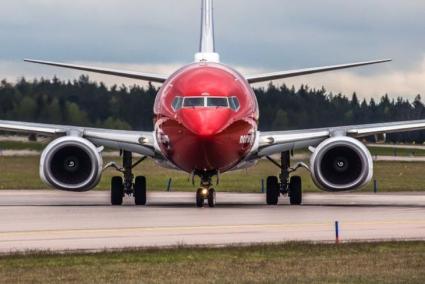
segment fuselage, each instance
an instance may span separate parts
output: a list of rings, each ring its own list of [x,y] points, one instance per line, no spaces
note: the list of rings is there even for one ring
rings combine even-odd
[[[157,96],[154,108],[155,133],[159,148],[165,157],[178,168],[187,172],[225,172],[237,166],[251,151],[255,142],[257,132],[259,115],[258,104],[253,90],[243,76],[236,71],[219,63],[200,62],[183,67],[175,73],[164,83]]]

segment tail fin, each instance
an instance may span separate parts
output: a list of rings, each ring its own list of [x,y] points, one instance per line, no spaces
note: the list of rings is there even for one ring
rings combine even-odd
[[[213,4],[213,0],[202,0],[202,10],[201,29],[201,33],[199,53],[195,54],[195,61],[199,62],[203,61],[212,62],[219,62],[219,55],[215,52],[214,29]]]
[[[214,30],[213,7],[213,0],[202,0],[202,10],[201,29],[201,33],[200,46],[199,53],[215,53]]]

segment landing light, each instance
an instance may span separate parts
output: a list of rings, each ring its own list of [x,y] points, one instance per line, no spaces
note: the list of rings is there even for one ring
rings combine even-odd
[[[208,189],[204,188],[203,190],[202,188],[202,194],[203,196],[207,196],[208,194]]]
[[[139,142],[141,145],[146,144],[149,142],[149,139],[145,137],[141,137],[139,140]]]

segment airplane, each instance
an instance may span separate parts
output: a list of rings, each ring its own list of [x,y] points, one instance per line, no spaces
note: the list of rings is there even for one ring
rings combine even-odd
[[[273,80],[388,62],[389,59],[253,75],[245,77],[234,69],[220,62],[220,57],[215,48],[214,33],[213,0],[202,0],[201,35],[199,52],[195,54],[194,62],[182,67],[170,76],[165,75],[103,68],[29,59],[24,60],[34,63],[147,81],[161,84],[154,106],[154,131],[128,131],[10,121],[0,121],[0,130],[11,132],[41,135],[54,138],[41,154],[39,171],[41,179],[48,185],[59,190],[83,192],[93,189],[99,182],[105,168],[114,168],[121,174],[111,178],[111,205],[122,205],[124,196],[132,196],[136,205],[147,205],[147,185],[145,176],[134,177],[133,169],[147,158],[155,160],[160,166],[180,170],[200,179],[200,186],[196,192],[196,207],[204,207],[206,202],[210,207],[216,206],[216,192],[213,186],[213,179],[226,172],[252,167],[261,159],[268,159],[280,169],[280,176],[268,176],[266,186],[266,201],[268,205],[277,205],[280,198],[288,198],[291,205],[302,205],[302,179],[294,173],[301,167],[308,169],[315,184],[323,191],[340,192],[359,189],[371,181],[373,174],[373,161],[370,152],[359,139],[368,136],[425,129],[425,120],[286,131],[261,132],[258,128],[259,108],[252,85]],[[101,155],[104,148],[116,149],[122,153],[122,165],[111,163],[105,166]],[[310,164],[300,163],[291,166],[291,153],[298,149],[308,149],[311,153]],[[135,162],[135,153],[143,156]],[[279,155],[279,161],[272,158]]]

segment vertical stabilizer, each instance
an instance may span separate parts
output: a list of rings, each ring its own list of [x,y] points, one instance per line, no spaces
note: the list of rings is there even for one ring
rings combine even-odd
[[[200,61],[219,62],[219,55],[215,52],[214,29],[213,4],[213,0],[202,0],[202,6],[201,29],[201,33],[199,53],[195,54],[195,61],[200,62]]]
[[[202,6],[201,29],[201,33],[200,46],[199,53],[215,53],[214,33],[214,29],[213,8],[213,0],[202,0]]]

